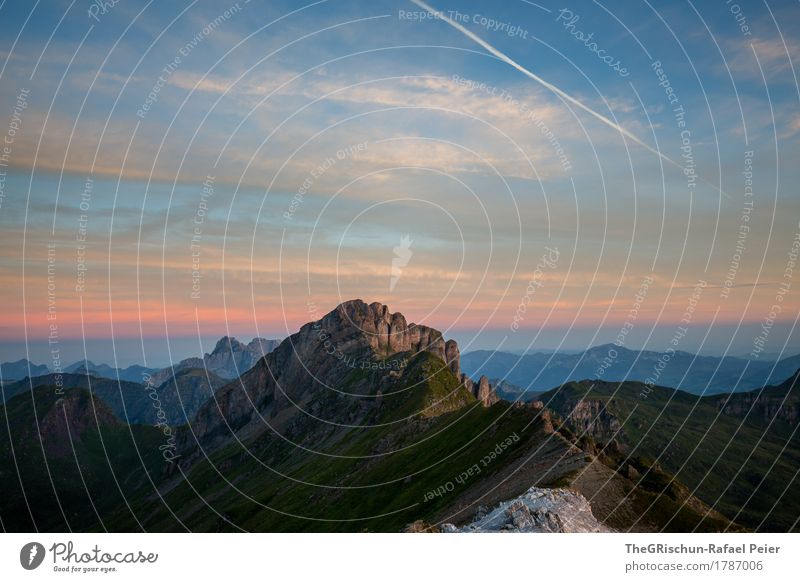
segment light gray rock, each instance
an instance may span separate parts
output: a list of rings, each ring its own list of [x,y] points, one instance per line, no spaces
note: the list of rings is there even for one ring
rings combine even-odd
[[[614,531],[600,523],[592,514],[589,502],[580,494],[568,490],[533,487],[521,496],[502,503],[488,513],[481,511],[474,522],[461,528],[448,523],[441,526],[440,530],[445,533],[475,533],[498,532],[543,533],[575,533],[608,532]]]

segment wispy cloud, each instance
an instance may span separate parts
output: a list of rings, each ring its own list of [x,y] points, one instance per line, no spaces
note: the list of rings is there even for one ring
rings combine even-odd
[[[435,15],[442,20],[461,32],[491,53],[539,84],[618,132],[671,165],[679,169],[684,170],[682,165],[660,151],[651,146],[622,126],[585,104],[581,101],[521,65],[465,27],[449,18],[441,12],[420,0],[410,0],[414,3]]]
[[[800,43],[792,39],[781,38],[776,36],[762,36],[750,38],[741,38],[729,41],[727,45],[729,56],[726,61],[730,69],[738,75],[747,78],[761,81],[762,77],[759,68],[760,64],[765,76],[769,81],[794,84],[794,77],[792,73],[792,64],[795,63],[795,72],[800,61]]]

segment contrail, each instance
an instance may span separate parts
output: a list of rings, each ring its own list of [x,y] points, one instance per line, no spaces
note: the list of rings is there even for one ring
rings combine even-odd
[[[642,147],[658,156],[669,164],[683,171],[684,167],[679,163],[652,147],[623,127],[599,113],[527,69],[491,45],[459,23],[449,18],[443,13],[421,0],[409,0],[429,12],[458,30],[480,45],[492,54],[564,99],[581,109],[625,136]],[[704,179],[700,179],[712,186],[724,196],[729,197],[717,187]]]

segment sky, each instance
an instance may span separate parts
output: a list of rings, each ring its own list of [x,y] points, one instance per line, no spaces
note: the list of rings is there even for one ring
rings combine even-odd
[[[460,1],[160,2],[74,0],[0,3],[0,361],[27,357],[50,366],[57,357],[160,365],[209,349],[220,335],[285,337],[350,298],[381,302],[415,322],[434,326],[469,349],[577,349],[621,339],[629,347],[758,356],[800,351],[795,325],[800,305],[800,267],[794,265],[800,233],[798,183],[800,12],[797,2],[466,2]]]

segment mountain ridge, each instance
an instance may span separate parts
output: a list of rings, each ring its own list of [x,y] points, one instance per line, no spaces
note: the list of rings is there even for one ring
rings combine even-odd
[[[24,358],[11,362],[5,362],[0,365],[0,373],[3,383],[7,383],[20,380],[30,376],[37,376],[46,374],[50,371],[48,367],[44,365],[38,365]]]
[[[126,492],[125,506],[105,496],[100,500],[116,530],[182,531],[439,531],[445,523],[461,528],[479,523],[491,507],[501,508],[486,526],[557,529],[557,518],[539,514],[538,504],[519,499],[536,487],[581,504],[580,499],[557,492],[565,489],[584,497],[596,522],[617,531],[739,531],[764,519],[768,529],[788,530],[799,509],[793,500],[784,501],[780,515],[746,498],[757,480],[763,480],[765,504],[779,499],[776,487],[800,460],[800,444],[792,440],[784,451],[792,416],[769,428],[754,423],[739,429],[750,406],[762,416],[795,397],[795,383],[763,389],[759,398],[699,396],[653,385],[642,399],[643,383],[590,381],[567,383],[529,403],[503,401],[485,375],[474,383],[464,372],[457,343],[431,327],[413,324],[381,303],[347,300],[317,320],[306,323],[240,377],[211,390],[191,422],[161,435],[157,427],[135,428],[152,453],[169,446],[173,455],[147,470],[153,484]],[[36,400],[39,417],[56,418],[53,386],[42,386],[6,401],[6,410],[23,410]],[[71,409],[77,433],[89,436],[85,406]],[[130,427],[110,421],[105,427],[119,439]],[[100,473],[103,460],[90,455],[86,467]],[[202,368],[179,371],[175,378],[206,373]],[[4,511],[23,515],[24,507],[18,504]],[[0,439],[0,451],[17,445]],[[707,438],[709,451],[693,446]],[[35,438],[27,438],[20,446],[36,446]],[[707,455],[730,449],[718,459]],[[0,487],[12,476],[0,474]]]
[[[518,355],[500,351],[482,350],[467,352],[462,357],[462,367],[469,376],[484,375],[514,384],[532,392],[542,392],[572,381],[591,379],[614,381],[639,381],[677,388],[687,392],[713,394],[733,391],[742,392],[760,388],[774,381],[781,381],[794,373],[800,366],[800,355],[793,355],[776,362],[757,361],[729,356],[722,358],[711,356],[702,356],[683,351],[661,352],[646,350],[631,350],[611,343],[590,348],[577,354],[541,353]]]

